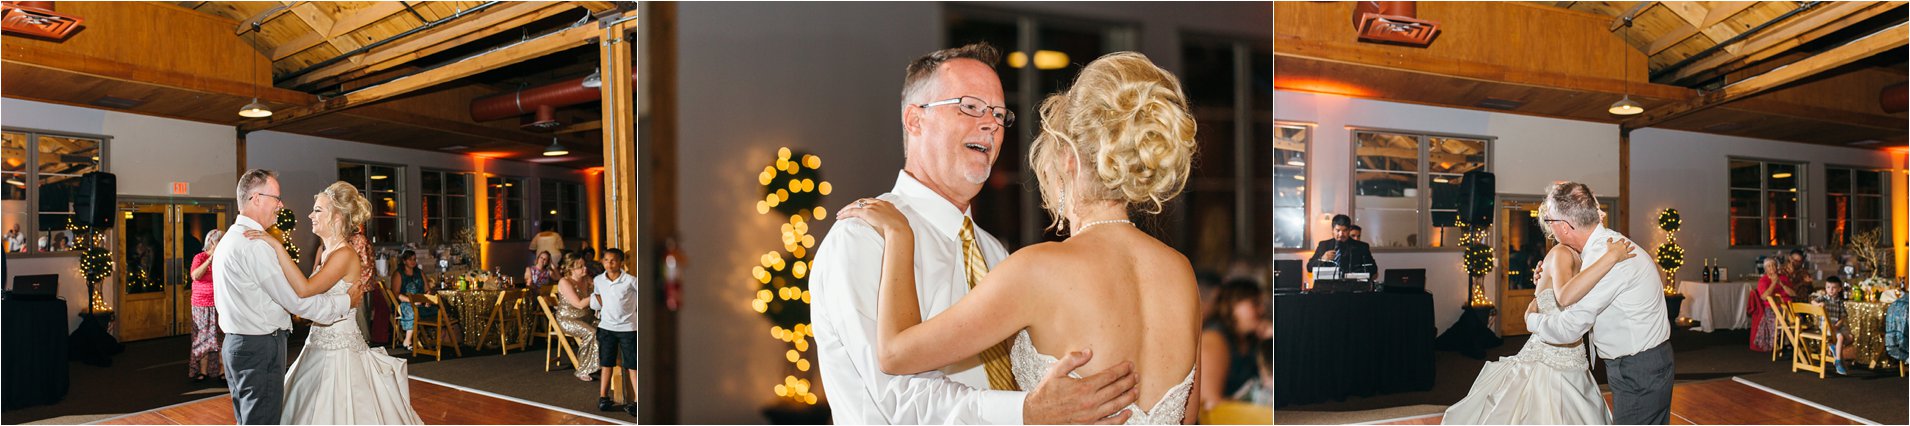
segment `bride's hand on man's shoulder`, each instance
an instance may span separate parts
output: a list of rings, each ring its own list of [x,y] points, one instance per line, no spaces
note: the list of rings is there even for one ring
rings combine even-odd
[[[245,237],[254,240],[264,241],[266,242],[276,249],[283,249],[283,242],[266,232],[258,230],[247,230],[244,234]]]
[[[904,234],[912,231],[906,218],[892,203],[876,198],[863,198],[850,203],[838,211],[838,220],[857,218],[864,220],[882,236],[887,237],[892,234]]]
[[[1628,260],[1638,255],[1632,250],[1637,247],[1629,240],[1617,238],[1609,238],[1608,241],[1607,255],[1616,256],[1618,261]]]

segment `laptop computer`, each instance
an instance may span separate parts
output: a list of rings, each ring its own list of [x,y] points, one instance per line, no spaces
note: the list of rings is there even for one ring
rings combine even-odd
[[[1386,269],[1384,289],[1389,292],[1425,292],[1425,269]]]
[[[1304,263],[1300,260],[1275,260],[1275,276],[1272,291],[1277,294],[1296,293],[1303,290],[1303,267]]]
[[[10,289],[6,294],[6,298],[35,299],[52,299],[58,295],[59,274],[43,274],[41,275],[20,275],[14,277]]]

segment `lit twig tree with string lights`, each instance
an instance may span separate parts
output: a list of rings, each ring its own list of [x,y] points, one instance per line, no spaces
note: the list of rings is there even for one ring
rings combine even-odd
[[[74,233],[76,248],[81,252],[80,269],[88,287],[89,297],[88,311],[96,315],[110,315],[114,309],[104,302],[99,283],[113,274],[114,264],[110,250],[105,247],[105,235],[94,228],[78,225],[69,218],[66,228]]]
[[[1480,278],[1492,272],[1494,268],[1492,247],[1484,243],[1489,226],[1475,225],[1460,221],[1456,224],[1460,227],[1460,246],[1464,251],[1462,267],[1467,271],[1470,292],[1469,305],[1475,308],[1492,308],[1495,304],[1485,296],[1483,284]]]
[[[1675,233],[1681,228],[1681,217],[1677,210],[1672,208],[1667,208],[1660,211],[1657,220],[1658,227],[1666,233],[1666,241],[1657,247],[1655,255],[1657,265],[1665,272],[1665,281],[1664,295],[1671,296],[1677,294],[1675,274],[1684,262],[1684,249],[1677,244]]]
[[[821,221],[828,216],[821,199],[832,191],[830,184],[820,178],[821,157],[811,154],[796,153],[785,147],[780,149],[773,164],[765,166],[758,176],[764,196],[755,202],[758,214],[773,214],[788,220],[780,226],[781,250],[768,251],[759,257],[759,264],[751,268],[751,277],[760,287],[750,302],[751,308],[769,318],[772,323],[769,336],[790,345],[783,358],[788,362],[785,378],[773,387],[776,395],[799,404],[814,406],[819,400],[818,394],[810,392],[813,382],[809,377],[814,366],[811,353],[813,331],[810,327],[810,293],[807,282],[811,257],[817,238],[809,232],[809,220]]]

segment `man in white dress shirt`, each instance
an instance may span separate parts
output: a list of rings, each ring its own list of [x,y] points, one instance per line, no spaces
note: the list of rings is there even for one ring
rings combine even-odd
[[[247,230],[266,230],[266,223],[273,223],[283,202],[276,176],[271,170],[251,169],[240,177],[237,188],[240,215],[217,244],[213,258],[215,306],[219,325],[226,335],[220,354],[232,397],[235,416],[239,424],[278,424],[281,420],[288,352],[287,341],[292,325],[288,311],[319,323],[328,324],[347,319],[369,288],[368,281],[353,285],[348,295],[319,294],[308,298],[298,298],[283,272],[276,251],[268,242],[253,240],[244,235]]]
[[[865,221],[853,220],[836,223],[817,250],[812,269],[813,320],[823,382],[835,424],[1046,424],[1116,422],[1126,417],[1108,418],[1133,400],[1130,369],[1115,368],[1079,380],[1064,376],[1089,360],[1085,354],[1068,354],[1036,389],[1013,390],[1012,371],[1005,371],[1006,356],[996,358],[991,369],[978,357],[939,370],[910,375],[884,375],[875,359],[877,305],[883,241]],[[915,233],[917,289],[925,319],[946,310],[969,291],[968,251],[976,251],[989,267],[1007,257],[1007,250],[990,234],[973,226],[968,216],[970,203],[988,177],[998,153],[999,135],[1015,118],[1004,105],[1003,89],[993,67],[1000,53],[984,43],[937,51],[912,62],[905,77],[901,117],[904,125],[905,164],[891,192],[880,196],[905,213]]]
[[[1651,256],[1634,244],[1635,257],[1618,263],[1577,303],[1552,315],[1538,314],[1534,304],[1525,313],[1528,326],[1535,337],[1552,344],[1567,344],[1579,340],[1590,330],[1589,341],[1606,364],[1608,382],[1613,393],[1613,424],[1668,424],[1673,382],[1673,355],[1669,343],[1669,322],[1662,292],[1663,284]],[[1588,266],[1605,253],[1610,239],[1629,240],[1624,236],[1601,225],[1603,216],[1593,192],[1582,183],[1560,182],[1548,188],[1541,210],[1543,219],[1559,242],[1579,251],[1581,268]]]

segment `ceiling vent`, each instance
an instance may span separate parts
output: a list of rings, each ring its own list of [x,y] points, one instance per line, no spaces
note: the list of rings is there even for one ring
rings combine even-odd
[[[144,102],[138,100],[108,96],[103,96],[91,102],[92,105],[110,108],[121,109],[130,109],[143,104]]]
[[[1501,110],[1514,110],[1524,105],[1526,102],[1513,100],[1488,97],[1474,105],[1480,107]]]
[[[1416,3],[1408,1],[1389,1],[1383,2],[1363,1],[1356,4],[1352,19],[1360,41],[1403,45],[1418,47],[1427,47],[1439,33],[1438,22],[1416,18]]]
[[[62,41],[81,29],[82,18],[55,12],[51,1],[9,2],[0,2],[0,32],[58,41]]]

